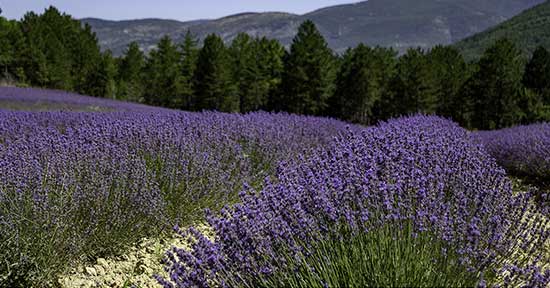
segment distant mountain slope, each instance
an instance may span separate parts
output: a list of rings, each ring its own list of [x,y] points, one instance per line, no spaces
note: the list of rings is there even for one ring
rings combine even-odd
[[[530,55],[540,44],[550,50],[550,1],[549,1],[534,7],[493,28],[468,38],[456,44],[456,47],[461,50],[467,59],[473,59],[479,57],[487,47],[500,38],[504,37],[508,38],[516,43],[526,55]]]
[[[500,23],[528,8],[544,1],[541,0],[372,0],[351,4],[328,7],[303,15],[273,12],[263,13],[244,13],[213,20],[203,20],[184,22],[169,20],[151,19],[120,21],[110,21],[86,18],[81,20],[90,24],[97,34],[103,49],[112,49],[115,55],[120,55],[131,41],[137,41],[145,51],[151,50],[161,37],[167,34],[178,42],[188,29],[202,39],[211,33],[219,33],[228,43],[240,32],[245,32],[257,36],[264,36],[277,39],[285,45],[289,45],[300,23],[307,19],[313,20],[326,38],[331,48],[340,52],[361,42],[371,45],[379,45],[397,48],[400,52],[412,46],[431,47],[437,44],[450,44]]]
[[[244,13],[213,20],[201,20],[186,22],[181,22],[172,20],[152,19],[147,19],[120,21],[111,21],[92,18],[81,19],[81,21],[90,24],[97,35],[102,48],[112,50],[115,55],[121,55],[131,41],[137,41],[143,50],[147,52],[154,48],[162,36],[168,35],[176,41],[181,41],[188,30],[202,40],[209,34],[216,33],[223,37],[226,42],[232,41],[240,31],[256,36],[265,36],[278,39],[285,43],[290,43],[300,23],[300,16],[286,13],[271,12],[269,13]]]

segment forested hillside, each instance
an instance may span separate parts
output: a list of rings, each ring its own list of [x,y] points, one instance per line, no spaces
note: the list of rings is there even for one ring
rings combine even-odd
[[[500,38],[505,37],[515,42],[520,50],[526,55],[531,55],[538,46],[542,46],[550,50],[550,2],[546,2],[528,10],[513,18],[497,26],[475,35],[457,43],[456,46],[464,54],[466,58],[471,59],[479,57],[483,52],[487,48],[496,40]]]

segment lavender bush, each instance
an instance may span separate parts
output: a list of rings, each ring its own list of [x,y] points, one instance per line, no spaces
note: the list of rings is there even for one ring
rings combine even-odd
[[[542,123],[526,126],[521,126],[495,131],[484,131],[475,133],[476,137],[484,144],[487,150],[497,161],[501,165],[509,171],[513,173],[541,178],[542,179],[550,179],[550,123]]]
[[[317,150],[312,156],[281,164],[276,180],[266,179],[262,189],[249,188],[240,193],[240,204],[225,207],[220,214],[208,212],[208,221],[214,231],[214,240],[209,239],[192,228],[181,233],[195,243],[190,251],[174,248],[167,256],[167,270],[171,275],[169,279],[158,279],[166,287],[205,287],[220,286],[255,287],[259,286],[334,287],[359,284],[365,286],[426,286],[425,278],[435,285],[480,286],[501,284],[508,286],[546,287],[550,278],[550,271],[538,265],[548,260],[542,251],[549,238],[547,211],[529,213],[532,209],[531,193],[514,196],[506,174],[485,151],[481,145],[475,144],[467,131],[448,121],[435,117],[418,116],[394,120],[360,131],[351,131],[336,140],[329,148]],[[406,264],[424,261],[427,265],[409,269]],[[346,252],[338,258],[333,251]],[[430,269],[432,276],[421,269]],[[335,272],[344,271],[344,278]]]
[[[0,286],[9,285],[22,279],[31,281],[30,286],[44,286],[72,261],[119,253],[128,245],[144,237],[170,231],[174,224],[186,225],[202,217],[203,208],[219,209],[223,204],[235,202],[244,182],[256,187],[263,185],[262,179],[274,175],[277,161],[287,161],[299,155],[307,154],[311,148],[326,145],[336,135],[345,130],[345,124],[334,120],[281,114],[256,113],[245,115],[235,115],[209,112],[201,113],[178,112],[97,100],[98,105],[112,108],[113,112],[92,113],[0,111]],[[82,101],[88,105],[93,99],[84,97]],[[30,92],[43,96],[41,91]]]

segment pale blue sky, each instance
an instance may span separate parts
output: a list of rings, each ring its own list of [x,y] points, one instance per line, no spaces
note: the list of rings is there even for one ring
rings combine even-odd
[[[350,0],[232,0],[115,0],[0,0],[0,7],[3,11],[2,16],[12,19],[20,19],[26,11],[42,12],[47,7],[51,5],[55,6],[59,9],[72,15],[77,18],[92,17],[114,20],[144,18],[160,18],[180,20],[188,20],[217,18],[237,13],[245,12],[280,11],[302,14],[323,7],[340,4],[358,2]]]

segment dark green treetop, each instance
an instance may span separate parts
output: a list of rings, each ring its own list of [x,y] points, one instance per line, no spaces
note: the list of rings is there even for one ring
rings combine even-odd
[[[146,65],[146,70],[147,76],[145,80],[145,99],[147,103],[172,108],[176,108],[180,105],[177,88],[180,75],[180,54],[176,46],[169,36],[164,36],[159,42],[157,48],[150,53]]]
[[[381,116],[382,101],[388,88],[390,80],[395,70],[395,53],[393,50],[379,47],[373,48],[361,44],[355,48],[347,50],[343,58],[336,82],[336,89],[335,96],[338,113],[334,116],[350,121],[368,125],[375,123]]]
[[[307,20],[299,27],[298,32],[291,45],[290,51],[285,58],[285,67],[282,79],[283,98],[284,110],[294,113],[313,115],[322,115],[327,110],[329,98],[333,95],[335,74],[335,59],[325,40],[312,21]]]
[[[197,66],[195,74],[195,79],[197,103],[198,110],[206,109],[227,112],[238,112],[240,105],[236,87],[233,82],[232,73],[230,65],[230,55],[222,39],[215,34],[211,34],[204,40],[204,44],[198,55]]]
[[[521,51],[511,42],[504,38],[495,42],[491,47],[487,49],[478,63],[478,69],[473,75],[471,79],[468,83],[469,100],[473,104],[472,119],[471,126],[481,129],[496,129],[509,126],[519,122],[525,116],[518,104],[521,102],[522,92],[521,94],[522,87],[523,59],[521,56]]]

